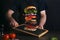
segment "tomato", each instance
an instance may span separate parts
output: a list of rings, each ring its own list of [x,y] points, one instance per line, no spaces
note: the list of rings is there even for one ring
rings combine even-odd
[[[3,34],[3,40],[8,40],[9,38],[9,34],[5,34],[4,36]]]
[[[28,21],[32,19],[33,18],[27,17],[25,17],[25,20]]]
[[[36,16],[32,16],[32,18],[36,18]]]
[[[13,37],[13,40],[16,36],[16,34],[15,33],[11,33],[10,35],[9,33],[9,37],[12,39]]]

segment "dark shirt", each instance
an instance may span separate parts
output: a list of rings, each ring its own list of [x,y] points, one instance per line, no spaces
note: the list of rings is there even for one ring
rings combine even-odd
[[[11,9],[16,12],[12,15],[15,15],[13,16],[16,20],[16,21],[20,23],[24,23],[24,15],[23,17],[24,12],[24,8],[26,8],[28,6],[35,6],[36,7],[38,12],[37,11],[37,16],[38,18],[37,19],[39,23],[40,15],[40,11],[48,9],[47,8],[45,0],[14,0],[14,3],[10,6],[10,10]],[[19,13],[16,13],[18,9]]]

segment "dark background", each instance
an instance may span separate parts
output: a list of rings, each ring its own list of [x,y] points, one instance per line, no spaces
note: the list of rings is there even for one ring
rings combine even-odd
[[[45,0],[47,1],[48,9],[47,18],[48,16],[47,21],[47,25],[46,25],[48,29],[50,29],[52,32],[54,30],[59,31],[60,29],[60,7],[59,3],[60,5],[60,0]]]
[[[47,15],[47,21],[45,26],[47,26],[45,28],[51,31],[59,31],[60,29],[60,0],[46,0],[48,8],[47,12],[48,10]],[[6,24],[7,20],[6,22],[5,16],[7,9],[8,11],[9,5],[10,7],[13,2],[13,0],[1,0],[0,3],[0,26],[2,24]]]

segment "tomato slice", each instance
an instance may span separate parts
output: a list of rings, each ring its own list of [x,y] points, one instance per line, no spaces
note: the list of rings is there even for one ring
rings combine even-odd
[[[27,17],[25,17],[25,20],[28,21],[32,19],[33,18]]]
[[[36,18],[37,17],[33,15],[32,18]]]

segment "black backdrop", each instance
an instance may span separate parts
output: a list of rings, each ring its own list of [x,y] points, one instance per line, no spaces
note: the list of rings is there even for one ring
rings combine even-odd
[[[45,28],[49,30],[60,30],[60,0],[46,0],[48,8],[47,12],[48,10],[47,15],[47,21],[45,26],[47,26]],[[0,11],[1,9],[0,16],[0,24],[6,23],[6,20],[4,15],[5,15],[7,10],[10,5],[11,7],[11,5],[13,2],[13,0],[1,0],[0,3]]]
[[[47,18],[48,16],[47,23],[47,28],[49,28],[51,30],[59,30],[60,28],[60,7],[59,3],[60,5],[60,0],[47,0],[48,9]]]

